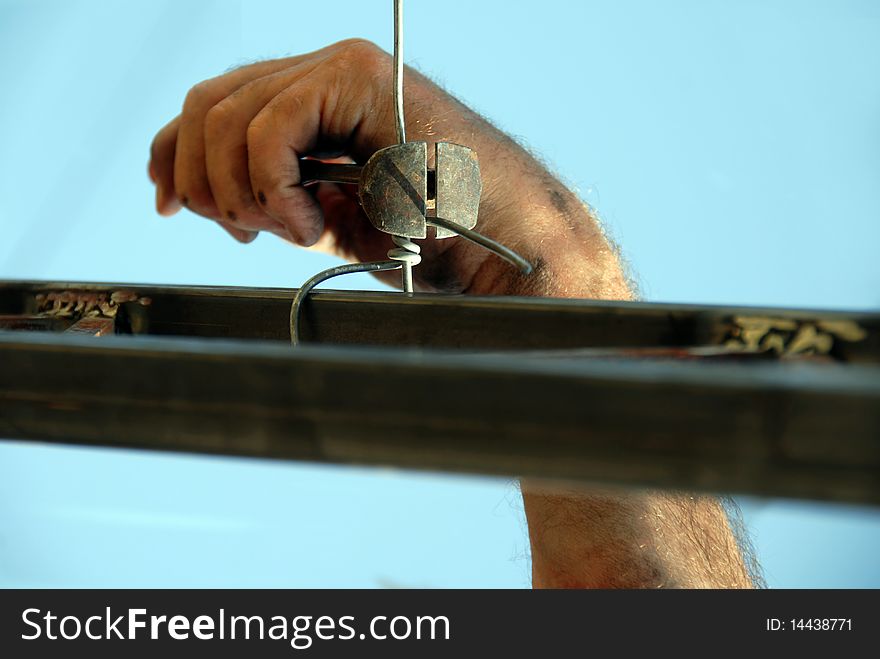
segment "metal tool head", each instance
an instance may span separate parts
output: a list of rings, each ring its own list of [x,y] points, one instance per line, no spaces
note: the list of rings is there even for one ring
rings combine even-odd
[[[409,238],[426,238],[426,223],[425,218],[427,194],[427,144],[423,142],[407,142],[382,149],[373,154],[363,168],[359,188],[359,194],[362,206],[371,223],[380,231]]]
[[[473,229],[477,222],[482,186],[479,164],[476,152],[467,147],[451,143],[436,142],[434,213],[436,217],[452,222],[467,229]],[[452,237],[456,234],[447,229],[436,227],[436,238]]]
[[[411,238],[426,238],[426,212],[467,229],[475,228],[482,186],[476,153],[470,148],[455,144],[442,142],[435,145],[436,163],[433,179],[429,181],[429,171],[427,167],[427,144],[423,142],[408,142],[382,149],[374,153],[363,168],[359,188],[359,196],[366,215],[377,229],[390,234]],[[457,235],[448,229],[436,228],[437,239]]]

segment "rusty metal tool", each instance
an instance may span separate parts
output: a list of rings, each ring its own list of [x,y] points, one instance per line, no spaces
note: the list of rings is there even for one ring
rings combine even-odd
[[[305,185],[322,181],[358,185],[358,195],[365,214],[376,229],[390,234],[395,245],[388,253],[388,260],[338,266],[317,274],[302,285],[293,300],[290,316],[290,337],[295,346],[299,340],[299,310],[311,289],[327,279],[348,273],[385,271],[400,269],[402,273],[402,288],[405,293],[413,293],[413,267],[421,262],[420,247],[412,240],[428,238],[427,226],[435,227],[434,237],[438,239],[460,236],[481,246],[516,266],[526,275],[532,271],[532,265],[519,254],[474,230],[477,223],[482,185],[477,154],[466,146],[445,142],[435,143],[435,168],[428,169],[428,146],[426,142],[406,142],[403,108],[403,41],[402,0],[394,0],[393,96],[395,112],[395,124],[398,143],[375,152],[364,165],[329,163],[311,159],[300,159],[300,182]]]
[[[366,215],[375,228],[386,233],[412,239],[427,238],[427,225],[435,228],[435,238],[442,239],[458,235],[477,243],[513,264],[525,274],[531,272],[531,265],[515,252],[473,230],[477,222],[482,185],[478,160],[475,152],[468,147],[448,142],[435,143],[435,169],[427,168],[427,144],[423,142],[409,142],[377,151],[365,165],[330,163],[309,159],[300,160],[301,182],[306,185],[322,181],[358,185],[359,198]]]

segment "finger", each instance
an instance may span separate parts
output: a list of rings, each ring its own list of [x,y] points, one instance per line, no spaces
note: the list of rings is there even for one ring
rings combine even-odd
[[[174,166],[174,190],[181,203],[197,213],[215,219],[219,218],[220,212],[212,196],[205,163],[204,120],[211,108],[244,85],[252,81],[295,66],[301,62],[319,60],[339,47],[339,43],[314,53],[249,65],[198,84],[191,89],[185,99],[178,129]]]
[[[262,209],[255,198],[251,185],[248,165],[247,128],[254,118],[270,101],[287,87],[314,69],[314,63],[304,63],[299,65],[247,83],[210,109],[205,118],[204,128],[205,160],[206,173],[212,196],[221,216],[230,223],[240,228],[251,229],[272,229],[281,225]]]
[[[211,107],[225,97],[228,91],[225,85],[212,84],[212,80],[195,85],[187,94],[182,110],[178,132],[173,176],[175,192],[181,204],[196,213],[214,219],[219,219],[219,212],[212,197],[204,166],[204,148],[203,125],[205,115]]]
[[[155,137],[151,145],[151,155],[148,169],[150,176],[156,187],[156,208],[158,213],[165,216],[172,215],[179,210],[180,205],[174,192],[174,161],[179,121],[179,116],[161,129]]]
[[[223,228],[234,238],[241,243],[246,244],[254,241],[259,234],[259,232],[240,229],[225,222],[219,221],[218,224]]]
[[[156,198],[157,211],[163,215],[172,215],[181,207],[174,185],[174,167],[178,133],[182,117],[178,116],[162,128],[155,137],[151,145],[151,154],[148,170],[151,179],[157,187]],[[280,60],[247,66],[215,79],[218,89],[227,87],[232,89],[254,78],[290,66],[289,59]]]
[[[296,241],[305,246],[313,245],[323,233],[323,217],[320,206],[309,192],[300,185],[299,157],[329,145],[348,145],[357,142],[358,132],[372,132],[371,124],[385,114],[376,107],[376,79],[387,72],[387,55],[369,42],[354,40],[341,44],[318,66],[298,79],[271,100],[253,119],[247,129],[248,164],[252,191],[263,211],[284,224]]]
[[[321,84],[311,84],[310,77],[306,76],[286,89],[263,108],[250,123],[247,130],[247,144],[249,175],[253,193],[264,212],[284,224],[296,242],[309,247],[319,239],[323,230],[323,217],[320,207],[312,195],[300,183],[299,157],[313,149],[318,139],[324,88]]]

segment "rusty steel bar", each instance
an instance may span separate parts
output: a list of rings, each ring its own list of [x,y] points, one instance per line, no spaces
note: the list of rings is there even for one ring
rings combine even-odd
[[[768,333],[768,339],[792,338],[810,328],[843,326],[856,330],[861,338],[833,340],[829,355],[844,362],[880,363],[880,313],[855,312],[559,299],[416,294],[408,296],[392,292],[348,292],[320,290],[311,294],[300,319],[300,331],[306,343],[457,349],[471,351],[509,352],[609,348],[687,348],[701,346],[721,346],[768,319],[797,328]],[[121,302],[117,331],[139,334],[290,341],[290,306],[297,289],[162,286],[106,283],[0,281],[0,314],[36,313],[38,296],[61,291],[81,291],[90,295],[101,293],[131,302]]]
[[[101,339],[49,332],[0,332],[0,437],[102,446],[329,462],[555,479],[560,481],[757,494],[880,504],[880,368],[870,365],[759,360],[747,363],[609,359],[513,359],[508,355],[459,355],[448,351],[383,349],[345,346],[306,346],[297,351],[282,343],[140,336],[110,336]]]

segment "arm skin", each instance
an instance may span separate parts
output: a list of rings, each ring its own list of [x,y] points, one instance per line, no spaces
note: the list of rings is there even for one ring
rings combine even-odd
[[[361,212],[352,190],[326,183],[309,189],[299,186],[299,156],[340,157],[363,163],[375,150],[395,143],[390,56],[369,42],[352,39],[303,56],[252,64],[196,85],[187,95],[181,114],[158,133],[152,146],[149,173],[157,188],[157,211],[171,216],[182,205],[219,223],[239,241],[248,242],[265,230],[302,246],[314,246],[350,260],[379,260],[391,246],[390,237],[373,229]],[[413,70],[407,70],[405,94],[408,139],[457,142],[474,148],[480,157],[484,191],[480,206],[480,231],[517,250],[537,265],[534,275],[524,279],[509,265],[461,239],[422,242],[423,262],[415,271],[417,289],[432,291],[631,300],[632,294],[617,257],[590,210],[514,141]],[[530,481],[521,482],[532,550],[533,586],[538,587],[751,587],[751,583],[723,510],[715,498],[653,492],[591,490],[564,491]]]

